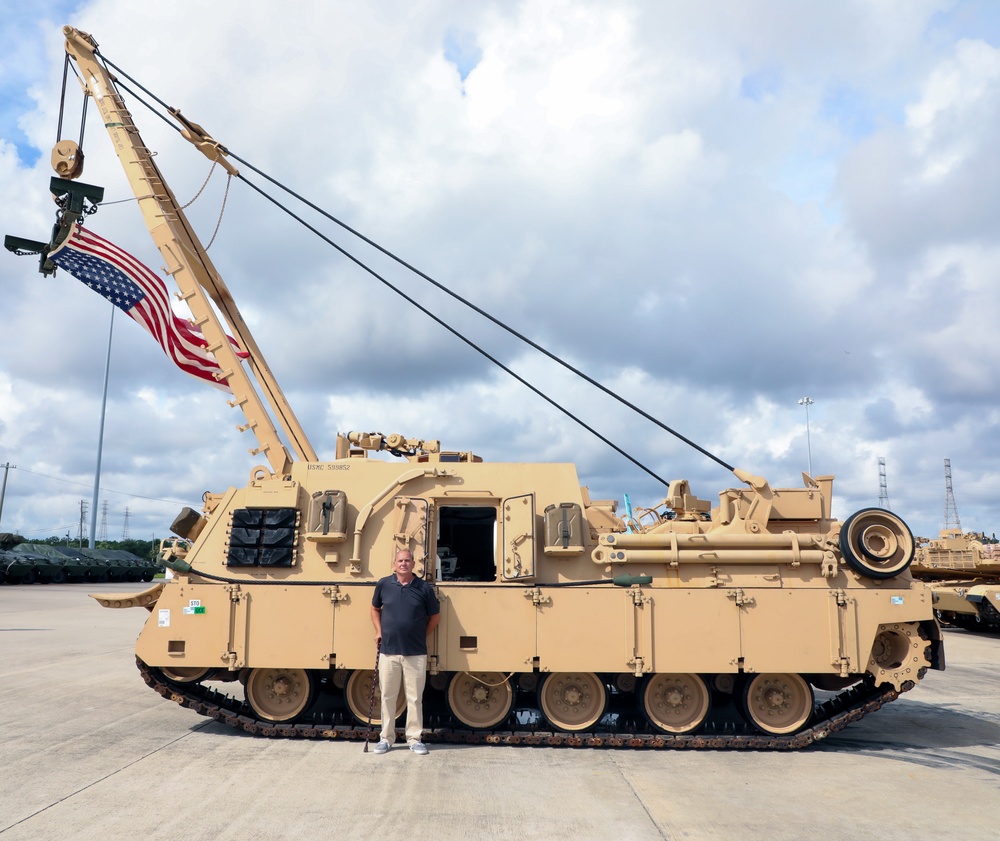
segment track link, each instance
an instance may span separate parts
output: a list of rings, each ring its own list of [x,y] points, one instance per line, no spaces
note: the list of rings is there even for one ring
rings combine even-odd
[[[582,748],[783,750],[801,749],[821,740],[897,699],[901,693],[892,688],[879,688],[861,684],[851,688],[822,703],[813,714],[821,719],[806,729],[790,735],[736,734],[719,733],[671,736],[661,734],[616,732],[572,733],[553,732],[533,729],[474,731],[456,728],[437,728],[424,731],[424,741],[431,743],[479,744],[517,746],[552,746]],[[358,725],[302,723],[292,724],[277,724],[248,715],[249,707],[241,701],[200,684],[180,685],[169,683],[157,669],[148,666],[137,657],[136,663],[145,683],[159,695],[195,712],[231,727],[259,736],[274,738],[297,738],[339,740],[378,740],[378,730]],[[901,691],[907,691],[915,684],[906,684]]]

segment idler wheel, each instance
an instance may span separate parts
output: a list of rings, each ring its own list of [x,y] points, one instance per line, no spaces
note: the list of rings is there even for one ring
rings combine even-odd
[[[749,721],[759,730],[766,734],[778,735],[794,733],[807,723],[813,712],[813,693],[808,683],[797,674],[765,674],[755,676],[746,683],[743,696],[743,708]]]
[[[454,675],[448,687],[447,698],[450,710],[457,719],[467,726],[474,729],[489,729],[506,720],[510,713],[513,705],[514,695],[510,682],[503,674],[494,672],[461,672]]]
[[[554,729],[568,732],[581,731],[594,725],[603,717],[607,704],[607,691],[603,682],[594,673],[554,673],[547,676],[539,690],[539,701],[542,713]]]
[[[711,695],[703,679],[695,674],[656,674],[647,679],[642,690],[640,700],[641,709],[656,730],[670,734],[686,734],[697,730],[704,722],[709,712]]]
[[[373,725],[381,725],[381,694],[377,678],[373,670],[356,670],[351,673],[344,690],[345,699],[351,713],[357,721],[366,724],[368,723],[369,707],[373,679],[376,683],[374,701],[371,712],[371,721]],[[401,684],[396,707],[396,719],[402,714],[406,707],[405,691]]]
[[[247,701],[260,718],[273,722],[290,722],[302,714],[309,706],[313,698],[314,691],[312,679],[308,672],[303,669],[269,668],[251,669],[245,688]]]

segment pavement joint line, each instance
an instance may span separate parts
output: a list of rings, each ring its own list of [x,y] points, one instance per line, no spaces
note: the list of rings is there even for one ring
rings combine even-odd
[[[629,776],[625,774],[622,765],[617,756],[612,761],[617,769],[619,774],[624,782],[659,835],[665,841],[671,841],[673,836],[665,833],[658,823],[641,796],[633,784]]]
[[[95,780],[67,795],[22,818],[14,823],[0,829],[0,835],[22,824],[58,805],[76,796],[98,784],[114,776],[136,764],[190,736],[214,722],[210,720],[192,728],[187,732],[133,760],[125,765]]]

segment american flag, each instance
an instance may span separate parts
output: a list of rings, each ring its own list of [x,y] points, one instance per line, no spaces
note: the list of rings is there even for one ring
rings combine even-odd
[[[213,355],[206,351],[207,343],[201,332],[190,322],[176,316],[171,308],[168,291],[163,281],[139,261],[113,244],[78,224],[63,243],[48,256],[51,261],[110,301],[147,330],[171,359],[184,371],[215,386],[231,391],[226,380],[218,378],[221,370]],[[248,357],[232,337],[227,337],[241,358]]]

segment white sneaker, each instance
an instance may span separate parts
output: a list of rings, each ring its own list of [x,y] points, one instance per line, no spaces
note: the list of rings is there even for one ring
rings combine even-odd
[[[428,749],[424,743],[418,741],[410,744],[409,749],[415,754],[423,756],[429,753]]]
[[[380,740],[376,745],[373,750],[375,754],[384,754],[390,751],[390,747],[389,743],[385,740]]]

